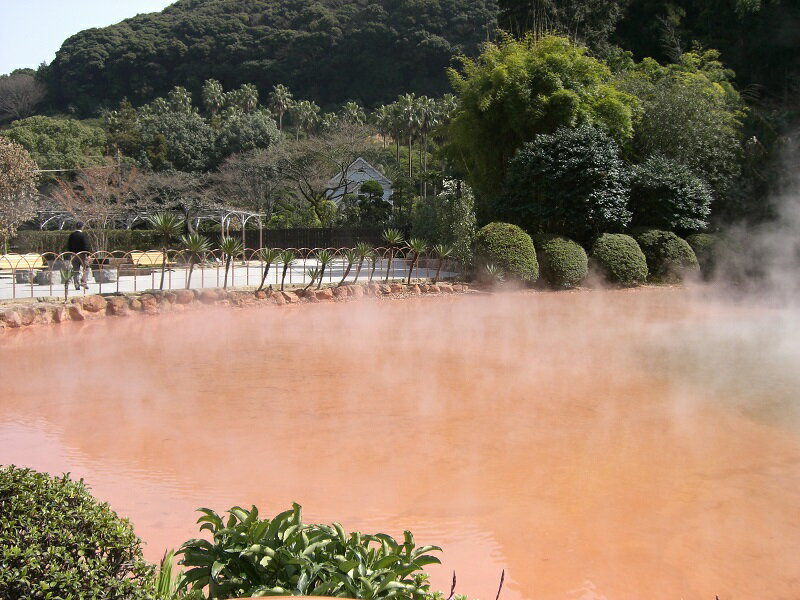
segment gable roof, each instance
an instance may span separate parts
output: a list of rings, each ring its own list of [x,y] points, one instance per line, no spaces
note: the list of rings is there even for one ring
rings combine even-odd
[[[376,168],[362,157],[358,157],[348,166],[346,170],[348,181],[352,173],[360,172],[366,174],[369,178],[374,180],[381,184],[383,188],[392,188],[392,182]],[[338,187],[340,179],[338,175],[331,178],[328,182],[329,186],[334,187]]]

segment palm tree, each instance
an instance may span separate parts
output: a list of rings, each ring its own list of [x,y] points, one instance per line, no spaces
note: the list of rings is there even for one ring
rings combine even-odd
[[[190,233],[181,237],[182,244],[188,253],[189,267],[186,284],[186,289],[190,289],[190,284],[194,267],[201,259],[201,255],[210,250],[210,243],[206,238],[196,233]]]
[[[418,261],[421,254],[427,252],[428,246],[426,242],[419,238],[412,238],[408,241],[407,245],[409,249],[413,254],[412,260],[409,266],[407,284],[410,285],[414,268]]]
[[[202,102],[212,117],[224,106],[225,96],[223,87],[219,81],[212,79],[208,79],[203,83],[201,94]]]
[[[370,261],[371,266],[369,275],[368,279],[368,283],[372,283],[372,282],[377,265],[378,260],[378,256],[374,249],[370,249],[370,251],[367,257]]]
[[[301,129],[308,133],[319,118],[320,107],[309,100],[303,100],[293,104],[292,108],[290,109],[297,124],[296,139],[299,140],[299,134]]]
[[[372,119],[383,141],[383,149],[386,150],[386,141],[387,135],[390,135],[392,130],[392,110],[390,106],[382,105],[372,113]]]
[[[316,280],[319,276],[321,280],[321,274],[320,269],[315,267],[316,268],[311,268],[307,270],[307,274],[310,279],[309,283],[303,288],[303,292],[307,290],[316,282]]]
[[[282,122],[284,114],[289,111],[293,103],[293,95],[289,88],[282,84],[278,84],[274,86],[269,98],[269,105],[272,111],[277,115],[278,119],[279,131],[282,131]]]
[[[296,259],[296,256],[294,252],[290,250],[284,250],[279,254],[278,261],[283,264],[282,276],[281,281],[280,290],[283,291],[284,289],[284,284],[288,269],[293,265]]]
[[[259,253],[259,257],[265,264],[263,275],[257,291],[261,291],[263,288],[271,265],[279,259],[280,253],[277,249],[262,248]]]
[[[228,236],[224,236],[220,245],[220,248],[225,256],[225,275],[223,288],[227,289],[227,279],[229,270],[234,257],[242,253],[243,249],[242,242],[236,238]]]
[[[420,152],[420,163],[422,166],[424,176],[427,175],[428,136],[436,129],[440,123],[440,112],[438,103],[434,100],[425,96],[419,98],[417,103],[419,119],[419,131],[421,135]],[[423,198],[427,198],[427,180],[423,177]]]
[[[408,140],[409,154],[409,177],[413,177],[413,154],[412,150],[413,140],[419,124],[419,110],[415,95],[411,92],[400,96],[397,100],[399,121],[403,131],[406,135]]]
[[[333,257],[332,253],[328,249],[323,249],[316,252],[316,257],[320,264],[321,265],[317,289],[320,289],[323,282],[323,277],[327,266],[332,261]]]
[[[359,242],[354,249],[356,256],[356,260],[358,261],[357,268],[354,280],[357,283],[359,276],[363,266],[364,261],[373,251],[372,247],[368,244],[364,242]]]
[[[344,253],[344,257],[347,262],[347,265],[343,277],[336,287],[341,287],[344,283],[351,270],[353,265],[360,258],[356,249],[349,249]]]
[[[160,290],[163,290],[166,266],[168,257],[168,248],[171,238],[176,237],[183,231],[184,222],[183,218],[171,213],[158,213],[149,217],[148,220],[150,227],[160,235],[162,239],[162,263],[160,285]]]
[[[387,228],[383,234],[383,239],[389,247],[390,254],[389,261],[386,272],[385,281],[388,283],[390,273],[394,258],[394,251],[395,247],[403,243],[404,239],[402,234],[399,230],[392,228]]]
[[[341,113],[341,117],[344,121],[360,125],[364,124],[366,121],[366,115],[364,110],[357,102],[349,101],[342,106]]]
[[[442,268],[445,259],[451,256],[453,252],[453,247],[441,243],[434,246],[433,251],[437,255],[438,259],[437,271],[433,280],[434,285],[438,281]]]

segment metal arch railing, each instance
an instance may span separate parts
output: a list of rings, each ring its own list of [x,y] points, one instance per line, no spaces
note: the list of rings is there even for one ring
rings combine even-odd
[[[82,267],[92,271],[94,281],[80,294],[135,292],[162,288],[162,270],[164,290],[195,289],[214,287],[251,287],[260,285],[266,264],[260,248],[245,248],[229,259],[220,248],[194,254],[187,250],[156,249],[135,251],[99,251],[83,255]],[[0,300],[27,297],[60,296],[65,294],[62,268],[71,270],[76,263],[74,254],[67,252],[46,252],[39,254],[15,255],[0,255]],[[461,264],[450,258],[440,259],[430,251],[423,253],[415,260],[409,247],[374,247],[372,257],[364,260],[359,268],[356,261],[347,275],[345,283],[379,283],[409,279],[432,279],[440,269],[440,279],[451,279],[463,271]],[[353,248],[334,248],[275,248],[294,252],[296,259],[287,270],[285,284],[289,286],[306,285],[309,281],[308,270],[320,267],[319,251],[330,251],[331,259],[326,267],[323,284],[339,284],[347,270],[346,252]],[[283,264],[276,260],[272,264],[264,285],[281,286]]]

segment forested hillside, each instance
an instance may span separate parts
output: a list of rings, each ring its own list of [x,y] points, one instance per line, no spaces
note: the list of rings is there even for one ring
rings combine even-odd
[[[494,0],[393,0],[344,2],[308,0],[180,0],[160,13],[141,15],[106,28],[85,30],[66,40],[47,73],[54,104],[63,109],[71,106],[81,114],[91,114],[99,107],[115,107],[124,96],[137,105],[163,95],[178,84],[197,94],[205,80],[214,78],[230,89],[251,82],[265,94],[276,84],[283,83],[324,107],[357,98],[369,107],[408,91],[438,96],[449,90],[444,70],[455,53],[477,54],[481,43],[491,36],[497,19]]]

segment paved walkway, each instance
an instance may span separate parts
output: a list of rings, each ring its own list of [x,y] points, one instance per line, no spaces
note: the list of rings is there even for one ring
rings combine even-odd
[[[90,274],[87,290],[78,293],[90,294],[141,291],[160,288],[161,269],[155,269],[151,274],[140,276],[121,276],[117,282],[98,284]],[[44,285],[16,283],[11,273],[0,273],[0,300],[23,298],[63,297],[64,285]],[[232,263],[228,276],[228,287],[258,287],[263,273],[263,267],[256,262],[246,264]],[[224,264],[211,266],[195,267],[191,276],[191,289],[223,287],[225,278]],[[315,259],[301,259],[288,270],[285,281],[286,285],[304,285],[309,282],[308,270],[320,266]],[[172,267],[165,272],[164,289],[186,289],[188,267]],[[323,283],[337,283],[342,279],[346,266],[345,261],[334,261],[326,270]],[[390,279],[405,279],[408,274],[408,263],[404,260],[394,260],[390,269]],[[264,286],[279,287],[283,267],[272,265]],[[389,260],[385,260],[378,264],[372,280],[378,282],[384,281]],[[435,276],[436,268],[415,268],[412,278],[431,278]],[[370,268],[365,266],[357,278],[359,282],[368,282]],[[355,281],[356,268],[352,268],[347,278],[348,283]],[[454,277],[456,273],[442,271],[440,278]],[[76,294],[71,284],[70,295]]]

